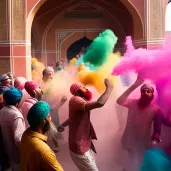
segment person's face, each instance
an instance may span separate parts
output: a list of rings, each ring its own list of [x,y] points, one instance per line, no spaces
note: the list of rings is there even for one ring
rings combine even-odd
[[[41,88],[39,87],[35,89],[35,97],[39,100],[41,100],[43,95],[43,92]]]
[[[2,85],[5,85],[3,86],[7,85],[11,85],[12,83],[11,79],[7,76],[2,82]]]
[[[83,86],[78,90],[78,94],[82,97],[89,101],[92,99],[92,92],[88,90],[85,86]]]
[[[151,102],[152,101],[154,96],[151,90],[147,89],[143,89],[141,92],[141,100],[145,102]]]
[[[60,66],[61,64],[62,63],[58,62],[56,63],[56,67]]]
[[[50,129],[50,125],[51,119],[50,113],[44,121],[44,124],[42,130],[43,134],[47,133]]]
[[[52,74],[48,74],[43,77],[45,81],[48,81],[53,79],[54,75],[54,73],[50,73]]]

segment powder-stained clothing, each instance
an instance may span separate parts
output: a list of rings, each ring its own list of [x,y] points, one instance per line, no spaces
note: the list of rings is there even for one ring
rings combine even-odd
[[[35,98],[34,98],[31,97],[27,99],[23,104],[21,109],[22,111],[23,117],[25,118],[26,122],[26,126],[28,129],[29,125],[27,121],[27,116],[30,109],[36,102],[37,102],[39,101]],[[58,149],[59,147],[58,142],[57,138],[58,140],[58,134],[57,130],[54,130],[54,131],[53,135],[51,135],[47,134],[48,138],[47,144],[48,144],[53,151],[57,151],[60,149]]]
[[[19,104],[19,106],[21,109],[23,104],[30,96],[25,89],[23,91],[22,89],[23,96]]]
[[[30,128],[26,130],[23,135],[21,145],[21,171],[63,171],[62,167],[61,166],[56,159],[56,157],[54,153],[47,144],[46,141],[47,141],[47,137],[43,135],[33,131]]]
[[[37,102],[39,101],[35,98],[30,97],[29,99],[28,97],[27,101],[26,99],[21,108],[22,113],[26,123],[26,126],[28,129],[29,125],[27,121],[27,116],[30,109],[36,102]]]
[[[128,114],[127,122],[126,126],[122,139],[122,141],[124,149],[129,150],[137,150],[137,148],[142,151],[145,150],[151,141],[152,129],[152,124],[153,122],[154,132],[153,134],[158,134],[159,136],[161,131],[162,117],[162,112],[159,107],[153,104],[151,104],[145,108],[143,109],[139,107],[139,100],[133,99],[127,99],[122,105],[128,108],[129,109]]]
[[[91,149],[95,152],[96,152],[94,146],[92,142],[92,139],[97,139],[93,126],[91,123],[90,118],[90,111],[85,111],[85,106],[87,102],[87,101],[82,98],[78,96],[75,96],[71,98],[69,102],[69,118],[70,122],[69,127],[69,147],[72,152],[77,154],[84,155],[87,151]]]
[[[3,142],[6,154],[7,154],[10,161],[18,163],[20,160],[20,151],[21,139],[22,135],[26,128],[25,127],[25,122],[23,116],[20,111],[19,109],[14,106],[9,105],[5,105],[0,111],[0,124],[3,140]]]

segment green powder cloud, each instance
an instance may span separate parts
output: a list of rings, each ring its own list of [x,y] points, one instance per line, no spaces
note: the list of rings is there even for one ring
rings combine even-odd
[[[85,63],[89,63],[89,64],[94,66],[95,67],[99,67],[103,65],[107,60],[108,57],[113,51],[118,39],[115,35],[111,30],[107,29],[102,33],[100,33],[98,37],[94,39],[94,40],[88,48],[86,52],[82,58],[82,59],[84,62]]]

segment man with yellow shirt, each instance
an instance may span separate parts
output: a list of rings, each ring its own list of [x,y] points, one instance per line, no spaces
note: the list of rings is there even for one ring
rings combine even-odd
[[[50,109],[49,105],[45,102],[43,101],[39,101],[33,105],[28,113],[27,119],[30,126],[24,133],[22,138],[21,145],[21,171],[63,171],[62,167],[61,166],[56,159],[56,157],[54,153],[46,143],[47,139],[47,138],[44,134],[48,131],[50,127],[51,117],[49,113],[50,113]]]

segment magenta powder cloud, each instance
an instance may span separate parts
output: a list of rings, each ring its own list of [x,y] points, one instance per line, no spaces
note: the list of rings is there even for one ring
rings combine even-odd
[[[127,37],[126,39],[126,43],[125,44],[127,49],[125,54],[124,54],[123,58],[120,63],[115,66],[113,70],[112,75],[120,75],[125,73],[129,71],[133,71],[140,74],[145,78],[150,79],[154,81],[158,80],[164,77],[169,76],[171,75],[171,44],[168,40],[167,43],[160,49],[152,50],[148,50],[143,48],[135,49],[132,43],[132,41],[131,37]]]

